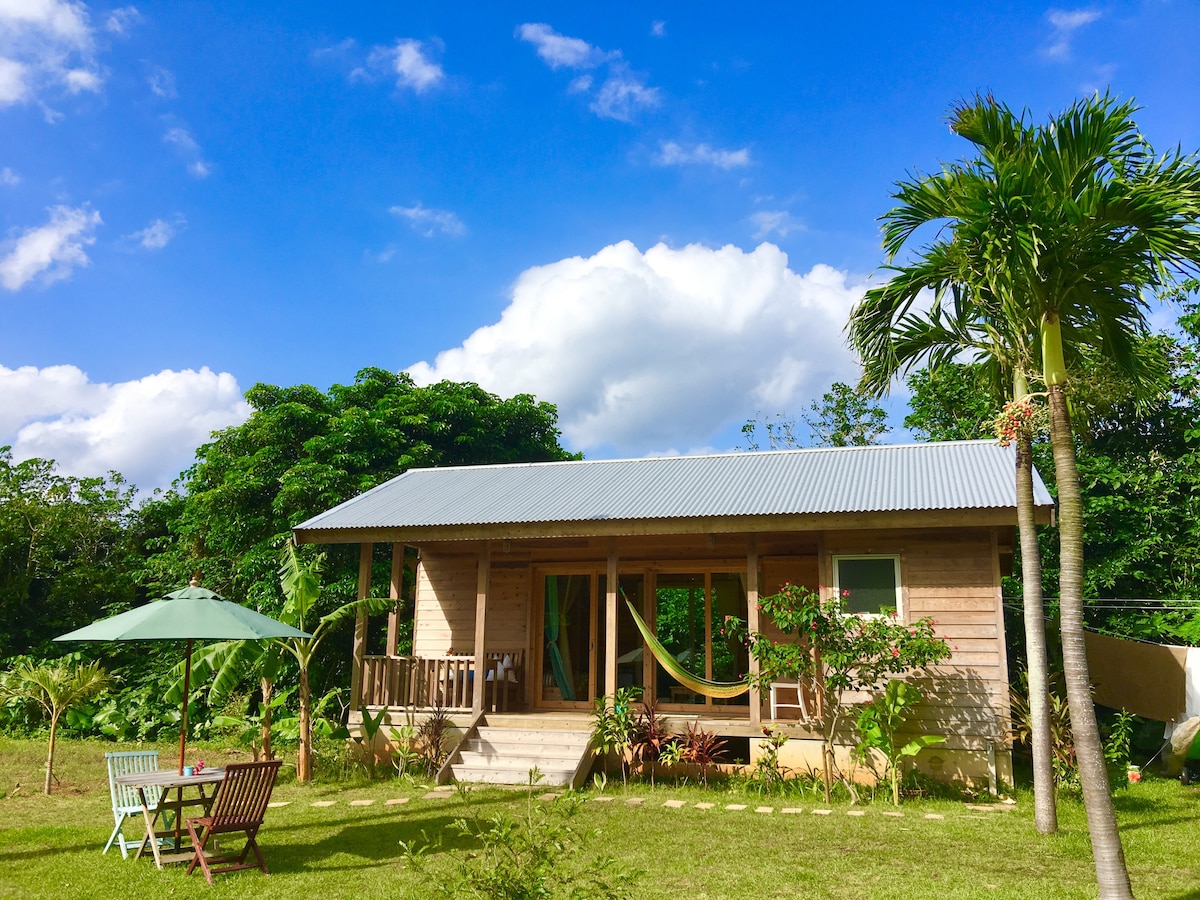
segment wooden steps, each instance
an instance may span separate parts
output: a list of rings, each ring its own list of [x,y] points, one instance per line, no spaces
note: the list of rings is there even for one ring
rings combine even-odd
[[[538,785],[580,787],[587,776],[592,760],[589,731],[578,721],[547,719],[543,721],[531,721],[531,717],[489,715],[468,733],[450,760],[449,773],[456,781],[465,782],[516,785],[527,784],[530,770],[536,767],[543,776]]]

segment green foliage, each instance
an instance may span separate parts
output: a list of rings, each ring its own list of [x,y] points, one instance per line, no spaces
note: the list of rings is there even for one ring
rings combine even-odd
[[[804,420],[810,429],[813,446],[830,447],[864,446],[878,443],[878,438],[889,431],[886,412],[862,393],[844,383],[835,382],[819,401],[811,404],[811,415],[805,415]]]
[[[603,755],[614,754],[620,758],[623,782],[627,780],[628,768],[632,760],[632,746],[637,735],[638,717],[632,707],[641,695],[641,687],[619,688],[614,696],[607,696],[595,699],[593,715],[592,741],[596,751]]]
[[[899,788],[904,760],[914,757],[927,747],[945,743],[945,737],[932,735],[919,735],[901,744],[898,734],[923,698],[918,689],[899,679],[890,679],[882,694],[860,710],[856,725],[860,738],[857,750],[860,758],[869,763],[871,750],[879,751],[886,760],[886,777],[890,779],[893,805],[899,805],[900,798]]]
[[[1069,708],[1062,682],[1062,672],[1051,670],[1048,675],[1048,691],[1051,735],[1050,745],[1051,759],[1056,785],[1060,791],[1079,795],[1080,787]],[[1017,683],[1010,691],[1010,710],[1012,718],[1012,738],[1027,746],[1031,745],[1033,726],[1028,693],[1028,673],[1023,669],[1018,675]]]
[[[996,405],[988,374],[977,364],[949,363],[936,370],[922,368],[907,376],[906,384],[910,392],[909,411],[903,424],[921,441],[945,441],[983,439],[991,437]]]
[[[607,900],[632,897],[633,874],[618,867],[612,856],[584,856],[586,844],[598,838],[599,831],[582,829],[574,823],[584,800],[572,792],[549,803],[537,801],[533,795],[542,776],[536,769],[530,770],[523,814],[517,818],[503,811],[485,817],[474,807],[469,817],[457,819],[450,828],[479,849],[474,853],[463,855],[450,878],[439,878],[436,886],[430,885],[430,896],[452,898],[469,897],[490,900],[531,900],[554,897]],[[432,841],[425,836],[424,842],[401,843],[410,865],[420,872],[426,872],[429,849],[441,847],[441,837]]]
[[[779,752],[789,739],[787,735],[769,726],[763,726],[764,741],[760,742],[758,756],[748,775],[748,784],[751,789],[763,794],[779,793],[783,791],[788,773],[779,763]]]

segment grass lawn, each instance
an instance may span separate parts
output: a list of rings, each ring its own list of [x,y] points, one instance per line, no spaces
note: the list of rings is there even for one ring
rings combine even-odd
[[[890,805],[834,806],[829,816],[811,813],[822,804],[815,796],[766,797],[725,788],[622,786],[610,782],[605,791],[611,802],[594,802],[594,788],[574,822],[595,833],[563,865],[574,865],[592,855],[612,855],[619,866],[636,873],[634,898],[970,898],[1085,898],[1097,896],[1083,810],[1077,802],[1060,803],[1060,833],[1041,839],[1033,833],[1031,797],[1023,793],[1011,811],[976,811],[959,802],[929,801],[905,804],[902,819],[884,815]],[[273,798],[289,805],[270,810],[259,838],[272,876],[250,871],[220,876],[210,888],[199,873],[187,878],[181,865],[159,872],[149,860],[122,860],[118,849],[99,853],[113,826],[103,752],[134,746],[61,741],[56,770],[62,782],[50,798],[40,794],[43,742],[0,740],[0,896],[25,898],[208,897],[302,898],[427,897],[439,877],[477,849],[447,826],[470,812],[523,814],[525,793],[483,789],[445,799],[425,799],[428,787],[389,780],[300,785],[283,775]],[[1118,791],[1116,802],[1135,892],[1139,898],[1200,898],[1200,787],[1153,779]],[[422,834],[446,836],[417,872],[406,860],[399,842],[419,840]],[[211,766],[227,758],[215,748],[205,754]],[[385,806],[386,799],[409,798],[404,805]],[[171,747],[162,746],[163,760],[172,759]],[[782,814],[783,807],[803,809],[799,814]],[[374,800],[371,805],[351,805],[351,800]]]

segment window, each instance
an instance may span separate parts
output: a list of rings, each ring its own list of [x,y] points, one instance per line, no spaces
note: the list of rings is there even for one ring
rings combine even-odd
[[[834,558],[835,588],[847,611],[863,615],[880,615],[893,611],[902,616],[899,556],[844,556]]]

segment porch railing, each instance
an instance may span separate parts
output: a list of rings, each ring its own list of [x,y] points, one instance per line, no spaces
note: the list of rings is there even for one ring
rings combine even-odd
[[[474,656],[447,656],[434,657],[405,657],[365,656],[361,692],[361,703],[365,706],[426,709],[440,706],[452,711],[470,711],[473,704],[473,683]]]

